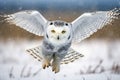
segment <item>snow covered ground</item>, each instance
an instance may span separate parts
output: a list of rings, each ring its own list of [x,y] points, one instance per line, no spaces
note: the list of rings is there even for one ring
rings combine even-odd
[[[1,40],[0,45],[0,80],[120,80],[120,40],[113,41],[99,40],[84,41],[79,44],[74,44],[73,47],[76,50],[85,55],[84,57],[72,63],[66,64],[61,65],[61,69],[59,73],[55,74],[52,71],[50,67],[47,69],[43,70],[41,67],[41,62],[39,62],[29,55],[25,53],[25,49],[32,48],[38,46],[40,43],[40,41],[29,41],[25,40],[27,41],[16,42],[14,41],[2,42]]]

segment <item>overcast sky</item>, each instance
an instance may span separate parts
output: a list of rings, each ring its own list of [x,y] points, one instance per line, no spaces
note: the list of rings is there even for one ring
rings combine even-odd
[[[65,10],[72,9],[79,9],[77,8],[86,9],[90,9],[95,8],[101,10],[103,10],[112,9],[116,7],[120,7],[120,0],[0,0],[0,10],[9,10],[24,9],[22,10],[27,9],[52,9],[50,8],[57,9],[67,9]]]

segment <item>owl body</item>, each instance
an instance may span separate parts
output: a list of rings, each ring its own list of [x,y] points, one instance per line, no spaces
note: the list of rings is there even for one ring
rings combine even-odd
[[[72,34],[70,34],[70,30],[72,29],[68,28],[68,25],[70,28],[70,25],[69,24],[64,22],[65,21],[55,20],[57,21],[52,21],[48,23],[48,29],[47,27],[46,31],[44,35],[44,38],[42,44],[42,48],[43,62],[43,66],[42,64],[43,68],[50,66],[51,64],[52,66],[52,70],[56,72],[60,71],[59,70],[61,60],[64,58],[68,51],[71,45],[72,39]]]
[[[59,20],[51,21],[48,20],[43,17],[38,11],[34,10],[30,10],[22,11],[12,14],[8,15],[4,15],[5,19],[4,21],[6,21],[11,24],[15,24],[15,25],[39,36],[43,36],[44,37],[41,48],[43,49],[38,48],[30,49],[28,51],[33,57],[37,58],[38,54],[35,53],[42,53],[42,58],[39,55],[39,60],[38,58],[39,62],[41,58],[42,60],[42,65],[44,69],[47,67],[52,66],[52,69],[55,73],[60,71],[60,63],[63,58],[63,63],[73,62],[75,60],[73,59],[78,59],[78,57],[76,57],[81,55],[71,48],[70,47],[72,42],[79,42],[82,40],[83,40],[91,35],[99,29],[100,29],[106,25],[109,24],[116,19],[117,19],[120,13],[119,12],[120,9],[116,9],[115,7],[115,9],[108,11],[103,11],[91,12],[85,13],[78,17],[78,18],[71,22],[67,22]]]

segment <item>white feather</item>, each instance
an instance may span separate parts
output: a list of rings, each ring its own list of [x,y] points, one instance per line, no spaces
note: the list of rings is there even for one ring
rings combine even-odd
[[[115,19],[117,19],[116,15],[117,16],[120,14],[116,12],[120,11],[116,9],[115,10],[109,11],[101,11],[89,13],[85,13],[72,22],[72,28],[74,33],[73,40],[74,41],[79,42],[84,39],[88,37],[98,30],[99,29],[100,29],[106,25],[110,23]]]
[[[43,31],[44,33],[45,26],[47,22],[47,21],[38,11],[32,10],[28,10],[19,12],[9,15],[6,16],[8,17],[4,20],[7,20],[7,22],[14,24],[30,32],[40,36],[43,36]]]

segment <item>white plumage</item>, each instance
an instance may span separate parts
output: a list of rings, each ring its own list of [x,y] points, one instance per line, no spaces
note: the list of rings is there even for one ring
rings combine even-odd
[[[70,23],[63,21],[59,20],[53,21],[49,21],[44,18],[38,11],[33,10],[29,10],[23,11],[8,15],[3,16],[6,17],[5,21],[10,22],[8,23],[14,24],[30,32],[40,36],[44,36],[43,43],[41,46],[42,47],[37,47],[32,49],[28,49],[27,52],[28,52],[35,58],[39,61],[43,61],[42,65],[44,69],[45,68],[51,65],[52,65],[52,70],[56,72],[59,72],[60,68],[60,63],[62,64],[72,62],[80,57],[83,57],[83,55],[75,51],[71,48],[70,47],[72,42],[79,42],[82,40],[83,40],[91,35],[99,29],[112,22],[113,20],[118,18],[118,16],[120,13],[118,13],[119,9],[113,9],[115,10],[107,11],[99,11],[95,12],[87,13],[82,14],[82,15],[72,22]]]
[[[74,35],[74,41],[80,41],[88,37],[98,30],[99,29],[100,29],[106,25],[110,23],[115,19],[119,17],[116,16],[120,14],[115,12],[118,10],[112,10],[110,11],[101,11],[89,13],[85,13],[83,14],[75,20],[72,22],[72,24],[74,28],[73,29],[73,33],[74,31],[76,35]]]
[[[47,22],[47,20],[37,11],[30,10],[30,11],[27,10],[25,11],[18,12],[10,15],[6,15],[4,16],[9,18],[6,18],[7,21],[12,24],[16,24],[15,25],[20,27],[30,32],[40,36],[43,36],[43,31]]]

